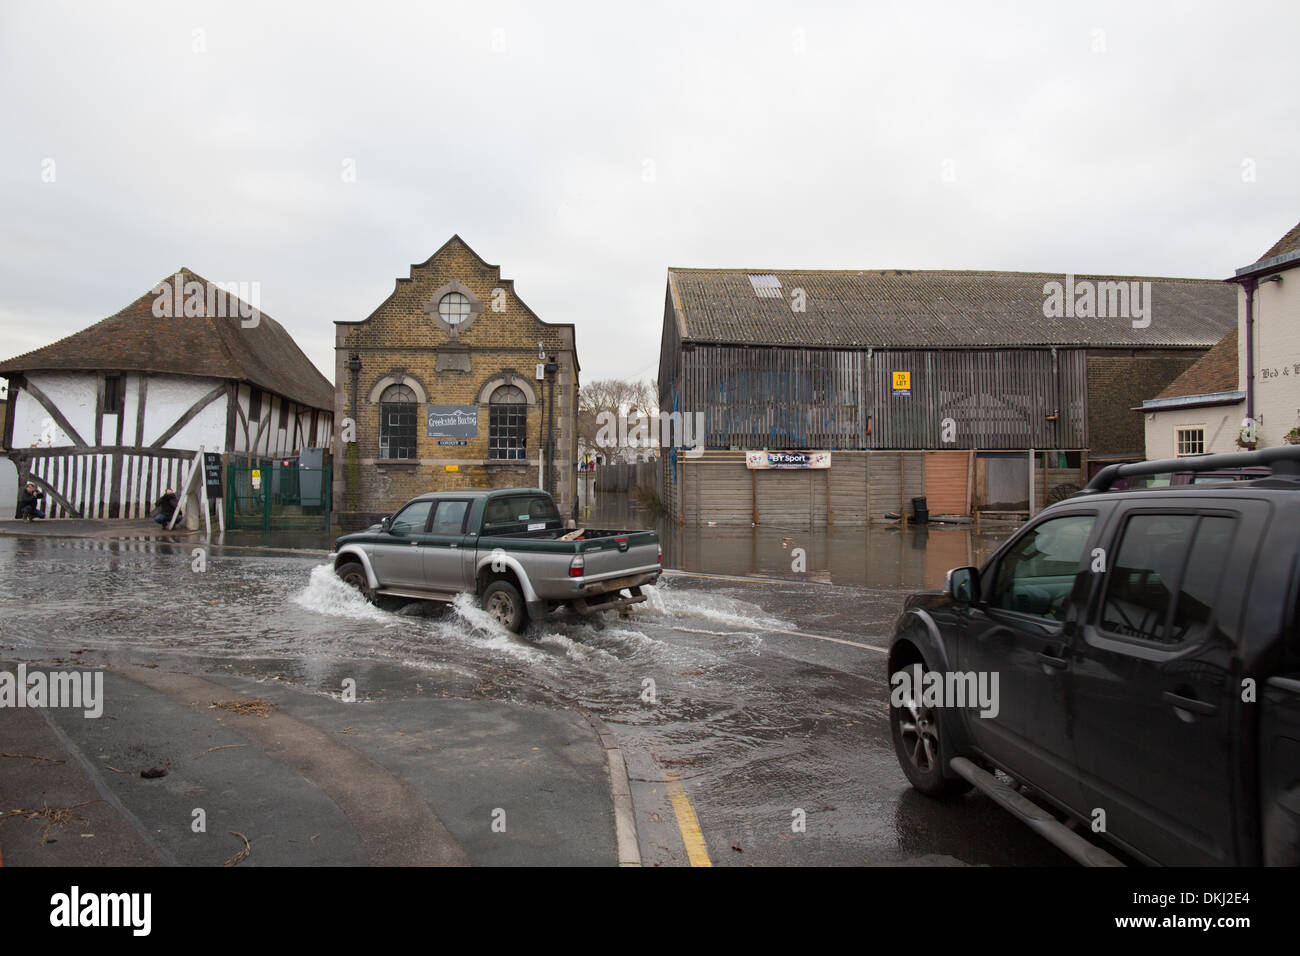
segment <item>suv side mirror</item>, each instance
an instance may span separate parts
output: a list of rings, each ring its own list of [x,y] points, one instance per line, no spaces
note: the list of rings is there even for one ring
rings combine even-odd
[[[391,531],[391,516],[386,515],[382,518],[380,523],[381,527],[381,532],[388,533]]]
[[[957,602],[969,604],[977,602],[980,594],[980,576],[977,568],[968,566],[952,569],[947,572],[943,593],[947,597]]]

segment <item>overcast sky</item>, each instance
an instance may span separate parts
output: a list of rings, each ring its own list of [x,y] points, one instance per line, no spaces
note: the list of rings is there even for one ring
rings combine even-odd
[[[1257,258],[1300,218],[1300,118],[1295,97],[1300,5],[1292,2],[1020,4],[958,3],[434,3],[66,3],[4,1],[0,6],[0,351],[6,357],[46,344],[115,312],[184,264],[210,280],[260,282],[262,310],[283,324],[332,381],[334,321],[364,319],[408,272],[457,232],[548,322],[575,322],[583,380],[656,375],[667,267],[987,269],[1222,278]]]

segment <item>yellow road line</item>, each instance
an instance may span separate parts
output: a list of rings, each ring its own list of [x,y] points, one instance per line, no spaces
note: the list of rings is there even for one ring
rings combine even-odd
[[[691,867],[712,867],[697,816],[690,801],[683,788],[675,771],[666,771],[667,792]]]

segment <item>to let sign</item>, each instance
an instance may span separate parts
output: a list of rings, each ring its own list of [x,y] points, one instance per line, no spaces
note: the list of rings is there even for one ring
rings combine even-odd
[[[204,452],[204,480],[206,488],[206,493],[209,499],[222,499],[222,463],[220,454]]]
[[[478,427],[478,407],[473,405],[467,406],[451,406],[429,405],[427,415],[427,436],[435,438],[470,438],[477,437]]]
[[[894,395],[910,395],[911,387],[910,376],[910,372],[906,371],[896,371],[892,373],[892,387]]]

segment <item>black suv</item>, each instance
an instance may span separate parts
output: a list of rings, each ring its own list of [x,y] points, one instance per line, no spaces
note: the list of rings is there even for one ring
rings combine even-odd
[[[888,660],[892,737],[901,766],[915,788],[934,797],[978,787],[1083,863],[1115,863],[1115,859],[1023,795],[1030,791],[1143,862],[1162,864],[1300,864],[1300,446],[1244,453],[1109,466],[1077,494],[1042,511],[1010,538],[982,567],[950,570],[944,591],[911,595],[896,623]],[[1171,472],[1202,472],[1269,465],[1267,478],[1114,491],[1117,480]]]

